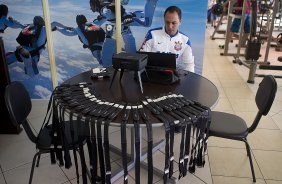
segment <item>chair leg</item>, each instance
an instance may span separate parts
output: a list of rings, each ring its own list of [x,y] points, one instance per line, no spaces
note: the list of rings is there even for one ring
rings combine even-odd
[[[41,154],[39,154],[37,160],[36,168],[37,167],[39,167],[39,165]]]
[[[39,155],[40,158],[41,152],[38,152],[34,155],[33,160],[30,174],[29,183],[30,184],[32,184],[32,182],[34,170],[36,159]]]
[[[247,156],[250,157],[250,152],[248,151],[249,147],[248,143],[244,141],[245,143],[246,148],[247,152]]]
[[[251,170],[253,178],[253,182],[256,182],[256,179],[253,165],[252,160],[252,158],[249,144],[248,144],[247,140],[244,140],[246,146],[247,154],[248,155],[251,168]]]

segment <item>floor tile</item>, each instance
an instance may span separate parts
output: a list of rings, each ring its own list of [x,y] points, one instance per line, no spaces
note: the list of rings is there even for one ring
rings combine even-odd
[[[243,86],[243,87],[238,86],[235,88],[229,88],[229,87],[227,88],[223,86],[224,90],[225,93],[228,98],[233,99],[238,99],[236,98],[245,99],[253,99],[254,101],[254,95],[252,91],[247,87]]]
[[[122,177],[117,180],[118,181],[113,182],[113,184],[123,184],[124,183],[123,178],[124,177]],[[130,176],[128,176],[128,183],[135,183],[135,180]],[[143,183],[143,182],[142,181],[142,183]],[[144,184],[145,184],[145,183],[144,182]]]
[[[203,168],[197,168],[196,172],[193,174],[201,180],[208,184],[212,184],[212,180],[210,167],[208,155],[206,155],[205,158],[205,164]],[[190,181],[188,180],[187,180],[188,182]]]
[[[221,87],[217,87],[219,95],[219,99],[223,98],[227,98],[227,97],[223,88]]]
[[[274,113],[278,113],[282,111],[282,107],[281,103],[282,105],[282,100],[279,100],[275,99],[271,107],[270,111]]]
[[[68,181],[63,183],[61,184],[72,184]]]
[[[241,79],[237,72],[234,70],[227,70],[229,71],[224,70],[224,68],[221,69],[223,70],[217,71],[216,72],[219,79],[225,79],[236,80]],[[226,74],[227,72],[228,74],[228,75]]]
[[[67,169],[63,166],[62,165],[61,169],[69,180],[74,180],[72,179],[77,178],[76,175],[76,170],[75,163],[73,155],[73,152],[72,151],[70,152],[72,165],[69,169]],[[78,172],[80,176],[82,174],[81,165],[80,157],[79,156],[77,152],[78,164]],[[89,171],[90,166],[89,165],[89,160],[90,159],[86,158],[86,165]],[[88,155],[87,153],[84,155]],[[81,179],[80,181],[82,181]]]
[[[279,129],[275,122],[273,120],[270,115],[266,115],[268,116],[263,116],[260,121],[257,128],[262,129]],[[249,128],[252,124],[256,116],[257,112],[236,112],[236,115],[240,116],[243,120],[244,119],[247,124],[247,125]]]
[[[19,134],[0,134],[0,147],[2,147],[6,145],[8,145],[19,142],[25,140],[29,140],[27,136],[27,135],[23,129]],[[1,161],[1,156],[0,159]]]
[[[194,175],[190,174],[189,174],[183,178],[182,178],[176,182],[179,184],[206,184],[204,181],[203,181],[199,178]],[[163,182],[163,180],[159,180],[161,181],[156,182],[156,184],[162,184]],[[207,183],[207,184],[208,184],[210,183]]]
[[[35,130],[36,135],[38,134],[42,126],[44,118],[42,117],[33,117],[28,119],[30,125],[33,129],[34,130]],[[51,121],[50,124],[52,123]]]
[[[228,148],[209,147],[208,152],[211,170],[212,176],[215,175],[226,176],[239,177],[243,177],[252,178],[251,170],[249,160],[247,156],[247,154],[246,149]],[[255,171],[256,177],[258,178],[262,178],[262,176],[255,161],[253,158],[253,163]]]
[[[153,127],[152,132],[153,138],[153,142],[156,143],[160,141],[165,138],[165,132],[164,127]],[[142,130],[142,138],[147,141],[147,131],[144,127]],[[142,144],[146,144],[148,143],[144,143]]]
[[[233,111],[233,109],[230,102],[228,98],[219,98],[219,100],[217,104],[213,110],[216,111],[225,111],[223,112],[228,111]]]
[[[37,168],[35,168],[33,178],[33,183],[48,184],[52,183],[53,184],[60,184],[65,182],[69,180],[67,178],[61,170],[58,165],[52,165],[50,164],[50,160],[46,158],[42,158],[40,161],[40,166]],[[8,184],[24,184],[28,183],[30,172],[31,164],[26,164],[8,171],[4,173],[6,180]]]
[[[109,142],[112,146],[113,145],[119,149],[121,149],[121,136],[119,131],[118,131],[111,133],[109,137]],[[130,153],[131,151],[131,129],[129,128],[127,128],[127,133],[126,131],[127,137],[127,153]]]
[[[220,87],[222,87],[220,82],[217,77],[213,77],[215,78],[208,78],[208,80],[212,82],[217,88]]]
[[[6,184],[3,174],[1,172],[0,177],[0,184]]]
[[[234,110],[235,111],[239,111],[237,112],[244,111],[250,111],[257,112],[257,107],[254,100],[252,99],[235,99],[231,98],[233,99],[229,99],[232,107]]]
[[[282,174],[281,176],[282,166],[282,152],[272,151],[253,150],[253,153],[258,164],[262,172],[265,179],[282,180]]]
[[[70,184],[77,184],[77,180],[78,179],[74,178],[70,180]],[[81,184],[82,182],[82,177],[80,174],[79,181]],[[90,183],[90,181],[88,177],[87,179],[87,183]]]
[[[281,184],[282,182],[282,180],[278,181],[279,180],[266,180],[266,183],[269,184]]]
[[[112,170],[112,172],[116,170],[120,167],[118,164],[114,163],[111,164]],[[77,178],[76,177],[72,177],[70,180],[72,184],[77,184]],[[81,171],[78,172],[80,172],[79,181],[81,184],[82,182],[82,180]],[[87,175],[87,180],[89,184],[90,182],[90,181]],[[98,170],[98,175],[100,175],[99,172]],[[116,182],[118,181],[114,182],[114,183],[118,183]],[[75,174],[72,175],[75,176]],[[69,172],[68,175],[70,174]]]
[[[281,131],[282,131],[282,120],[281,122],[282,116],[282,112],[280,112],[280,113],[273,116],[272,117],[272,118]]]
[[[145,168],[141,167],[140,170],[140,180],[141,182],[139,183],[148,183],[148,172],[147,168]],[[162,177],[154,175],[153,176],[153,183],[154,183],[162,179]],[[130,171],[129,172],[130,177],[134,178],[135,180],[135,168],[134,168]]]
[[[211,177],[213,178],[213,183],[216,184],[253,184],[253,182],[252,178],[246,178],[232,177],[216,176]],[[264,180],[262,179],[257,179],[256,182],[256,184],[266,184]]]
[[[29,140],[24,139],[24,140],[16,142],[12,144],[2,146],[1,148],[0,157],[0,161],[3,171],[6,171],[14,168],[23,164],[32,162],[33,157],[36,152],[36,148],[34,143],[33,143]]]
[[[41,100],[33,99],[32,102],[32,108],[30,113],[28,117],[28,119],[31,118],[42,117],[40,118],[44,117],[43,118],[42,120],[43,120],[47,111],[48,101],[50,100]]]
[[[239,141],[227,139],[215,137],[211,136],[213,137],[209,137],[208,142],[208,147],[217,147],[234,148],[239,148],[244,149],[245,147],[245,143],[241,141]]]
[[[279,88],[278,86],[278,88],[275,99],[278,100],[282,101],[282,80],[280,79],[281,80],[276,80],[278,84],[279,81],[281,81],[281,84]],[[278,85],[279,87],[279,84]]]
[[[248,88],[248,87],[245,81],[241,80],[242,79],[232,80],[220,79],[220,80],[222,87],[227,88],[236,88],[238,87],[243,88]]]
[[[279,130],[270,130],[262,129],[258,129],[253,132],[254,133],[249,134],[248,139],[249,142],[252,149],[268,150],[277,151],[281,151],[281,155],[282,153],[282,132]]]

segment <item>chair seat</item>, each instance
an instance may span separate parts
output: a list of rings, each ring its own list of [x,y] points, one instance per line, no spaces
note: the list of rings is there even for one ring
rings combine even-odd
[[[240,140],[248,135],[248,128],[244,120],[238,116],[237,115],[221,112],[213,111],[212,114],[212,120],[209,133],[210,136],[214,136],[231,139]]]
[[[52,137],[52,127],[51,125],[47,125],[49,126],[43,128],[38,136],[37,144],[37,148],[43,150],[49,150],[50,148]],[[66,122],[64,123],[65,129],[65,131],[64,131],[66,139],[66,144],[67,148],[72,148],[73,143],[72,139],[71,132],[70,122]],[[78,137],[77,134],[77,130],[74,130],[74,145],[76,145],[80,142],[83,142],[85,139],[85,137]],[[73,127],[76,127],[73,129],[77,129],[77,122],[75,121],[73,121]],[[80,135],[85,135],[82,131]]]

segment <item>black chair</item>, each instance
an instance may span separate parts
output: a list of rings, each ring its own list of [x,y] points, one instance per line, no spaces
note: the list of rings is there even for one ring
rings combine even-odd
[[[28,137],[32,142],[36,144],[37,152],[34,156],[33,159],[30,176],[29,180],[29,184],[31,184],[33,176],[34,168],[36,160],[37,158],[37,167],[39,166],[39,162],[41,154],[50,153],[50,148],[52,137],[51,135],[52,125],[44,126],[36,137],[34,133],[28,122],[27,117],[31,110],[32,106],[31,99],[28,93],[23,85],[19,82],[15,81],[10,84],[6,87],[5,94],[5,99],[6,105],[12,120],[12,122],[18,125],[22,125]],[[66,146],[68,150],[73,149],[73,145],[75,145],[75,150],[80,154],[81,162],[83,169],[86,167],[84,159],[84,155],[83,150],[78,150],[79,141],[84,143],[85,138],[78,138],[78,136],[72,137],[70,132],[70,123],[65,123],[65,131],[64,131],[66,139]],[[77,170],[77,162],[75,162],[76,168]]]
[[[250,163],[253,180],[254,183],[256,180],[252,161],[250,147],[248,141],[247,143],[247,138],[248,134],[253,132],[256,128],[262,116],[267,115],[271,107],[275,97],[277,89],[277,84],[273,76],[265,76],[262,81],[259,85],[255,98],[256,104],[258,108],[258,112],[251,126],[248,128],[246,123],[243,119],[238,116],[232,114],[221,112],[212,111],[212,120],[209,132],[209,136],[213,136],[223,138],[242,141],[246,143],[245,144]]]

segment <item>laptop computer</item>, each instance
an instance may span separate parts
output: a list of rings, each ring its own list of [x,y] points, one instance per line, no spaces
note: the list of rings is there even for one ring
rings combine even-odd
[[[146,54],[148,55],[147,64],[146,68],[157,68],[167,70],[176,70],[176,55],[171,53],[167,53],[153,52],[139,52],[139,51],[136,53]]]

